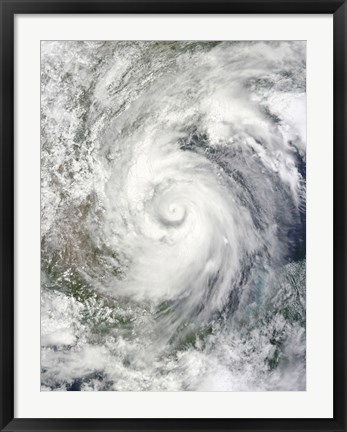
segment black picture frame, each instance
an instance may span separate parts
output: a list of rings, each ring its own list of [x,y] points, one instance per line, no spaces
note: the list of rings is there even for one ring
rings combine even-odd
[[[346,221],[345,217],[346,197],[346,85],[347,81],[346,68],[346,28],[347,8],[345,0],[139,0],[83,0],[79,1],[59,0],[0,0],[1,26],[1,95],[0,99],[1,129],[0,157],[1,169],[0,196],[0,268],[1,282],[0,299],[1,303],[0,320],[1,324],[0,363],[0,431],[7,431],[131,431],[166,430],[175,431],[212,430],[253,431],[346,431],[346,305]],[[334,284],[333,288],[334,326],[334,355],[333,397],[334,411],[332,419],[309,418],[305,419],[168,419],[32,419],[14,418],[14,235],[14,108],[14,14],[59,14],[139,13],[164,14],[172,13],[225,14],[255,13],[260,14],[333,14],[334,96],[334,179]]]

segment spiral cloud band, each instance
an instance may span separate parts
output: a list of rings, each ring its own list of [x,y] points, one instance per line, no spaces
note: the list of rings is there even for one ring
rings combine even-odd
[[[306,155],[306,43],[299,41],[193,42],[146,41],[52,41],[41,43],[41,238],[42,242],[41,385],[43,390],[178,391],[190,390],[207,391],[305,390],[305,381]]]

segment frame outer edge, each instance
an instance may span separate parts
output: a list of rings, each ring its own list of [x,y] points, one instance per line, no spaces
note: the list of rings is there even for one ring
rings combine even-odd
[[[14,39],[13,28],[14,16],[11,4],[1,1],[0,6],[1,28],[1,126],[0,161],[1,178],[0,185],[0,276],[1,280],[0,299],[1,314],[0,379],[0,427],[2,428],[11,421],[14,416],[14,207],[14,185],[13,181],[14,165],[14,125],[13,121],[14,93],[13,41]]]
[[[14,45],[14,12],[32,13],[36,11],[30,8],[33,4],[39,13],[51,9],[52,13],[59,2],[61,8],[68,8],[66,1],[35,1],[12,2],[0,0],[1,48],[0,68],[1,72],[0,105],[1,132],[0,155],[1,178],[0,187],[0,275],[1,279],[0,298],[1,345],[0,350],[0,431],[50,430],[82,431],[85,419],[73,419],[68,423],[76,425],[72,430],[65,422],[69,419],[14,419],[14,368],[13,337],[14,299],[13,295],[14,277],[14,185],[13,178],[14,148],[13,144],[14,122],[14,69],[13,65]],[[347,10],[346,1],[342,4],[335,1],[330,3],[328,11],[327,1],[322,5],[319,13],[334,11],[334,143],[341,141],[338,151],[334,151],[334,166],[338,167],[334,173],[334,207],[334,241],[334,253],[335,257],[334,266],[335,289],[337,288],[336,283],[342,284],[342,293],[338,300],[334,297],[334,306],[340,325],[338,339],[334,330],[334,419],[319,427],[305,426],[303,421],[301,430],[316,430],[345,431],[347,406],[346,369],[345,359],[347,358],[346,331],[346,268],[347,258],[346,241],[347,235],[346,206],[347,176],[344,171],[347,166],[346,135],[346,106],[347,58],[346,54],[347,42],[346,32],[347,20]],[[133,427],[129,424],[125,429],[120,426],[119,430],[151,430],[143,422],[144,428]],[[100,419],[100,428],[87,428],[91,430],[115,430],[116,426],[103,428],[104,419]],[[288,431],[293,430],[289,425],[277,430]],[[263,424],[258,430],[272,430]],[[281,8],[282,1],[277,1],[277,7]],[[339,278],[335,279],[338,268],[340,272]],[[10,61],[5,69],[5,58]],[[299,4],[291,0],[292,7]],[[342,205],[338,205],[337,198],[342,201]],[[339,395],[339,403],[337,403],[335,395]],[[58,428],[63,422],[66,427]],[[236,427],[233,431],[245,429]],[[276,2],[266,0],[267,4]],[[172,431],[178,428],[171,426]],[[251,427],[248,431],[255,430]]]
[[[334,202],[333,206],[334,214],[334,298],[334,334],[333,338],[334,348],[334,417],[343,431],[346,427],[347,400],[346,371],[347,347],[346,340],[347,312],[346,279],[347,251],[346,247],[347,231],[346,211],[347,205],[346,195],[347,187],[347,177],[346,173],[347,165],[346,137],[347,89],[347,57],[346,53],[347,47],[347,5],[345,1],[334,14],[334,38],[333,59],[334,67],[334,100],[333,104],[334,114],[333,125],[334,133]]]

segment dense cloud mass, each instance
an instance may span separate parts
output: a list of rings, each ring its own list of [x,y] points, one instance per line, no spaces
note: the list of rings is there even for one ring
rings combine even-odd
[[[305,339],[306,219],[306,43],[301,41],[245,42],[50,41],[41,43],[41,238],[42,242],[41,381],[42,390],[179,391],[238,391],[305,390],[306,343]]]

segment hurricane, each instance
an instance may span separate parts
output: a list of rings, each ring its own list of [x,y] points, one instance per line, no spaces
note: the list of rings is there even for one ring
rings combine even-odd
[[[304,391],[306,386],[306,43],[302,41],[41,41],[41,391]]]

